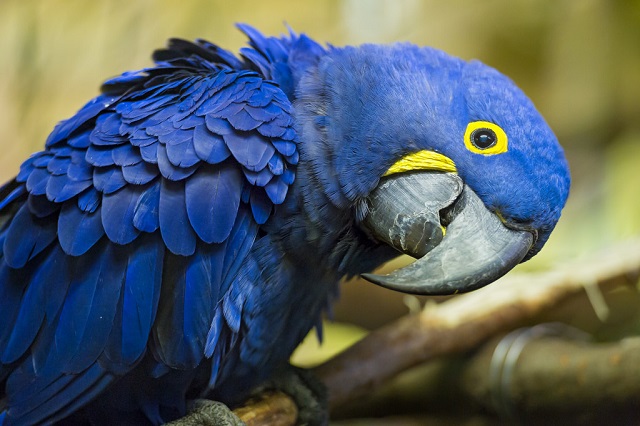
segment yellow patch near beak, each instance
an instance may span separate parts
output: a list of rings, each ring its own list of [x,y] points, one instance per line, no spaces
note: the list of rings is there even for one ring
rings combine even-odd
[[[429,170],[458,173],[454,162],[449,158],[439,153],[433,151],[423,150],[409,154],[403,157],[391,166],[383,176],[387,176],[398,173],[421,170]]]

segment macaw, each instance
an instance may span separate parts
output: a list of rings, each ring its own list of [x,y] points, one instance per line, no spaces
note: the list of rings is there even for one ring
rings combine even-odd
[[[43,149],[26,160],[15,178],[0,188],[0,425],[51,424],[61,420],[109,424],[160,424],[185,415],[186,400],[203,394],[224,402],[237,401],[281,367],[304,336],[319,324],[323,311],[336,296],[339,279],[360,274],[382,286],[414,294],[450,294],[469,291],[489,283],[541,250],[559,218],[571,183],[563,149],[530,100],[505,76],[478,61],[464,61],[435,49],[407,44],[324,47],[301,33],[268,38],[247,25],[238,25],[250,40],[237,56],[209,42],[174,39],[153,54],[155,65],[107,80],[98,96],[52,130]],[[403,252],[419,260],[386,276],[367,273]]]

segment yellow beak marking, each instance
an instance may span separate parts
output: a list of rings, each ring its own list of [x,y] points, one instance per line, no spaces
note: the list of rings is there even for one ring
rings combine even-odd
[[[433,151],[424,150],[406,155],[392,165],[382,177],[398,173],[422,170],[427,170],[458,173],[454,162],[449,158],[439,153]]]

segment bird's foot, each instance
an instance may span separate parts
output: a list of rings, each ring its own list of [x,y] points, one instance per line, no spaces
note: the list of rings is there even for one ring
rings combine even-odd
[[[188,415],[166,424],[169,426],[246,426],[245,423],[224,404],[220,402],[203,399],[194,400],[190,405]]]
[[[253,394],[259,394],[272,389],[278,390],[290,396],[294,401],[298,409],[298,416],[297,425],[316,426],[326,426],[329,422],[327,391],[325,385],[313,375],[310,371],[291,366],[287,366],[270,380],[264,383],[255,390]]]

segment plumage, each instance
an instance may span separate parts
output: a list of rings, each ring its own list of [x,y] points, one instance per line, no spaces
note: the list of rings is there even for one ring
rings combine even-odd
[[[94,188],[89,188],[89,189],[78,195],[77,202],[78,208],[83,212],[92,213],[99,207],[101,198],[99,192]]]
[[[273,146],[268,140],[258,135],[242,132],[233,132],[223,136],[224,140],[235,159],[246,168],[252,171],[260,171],[265,167],[276,149]]]
[[[201,167],[185,184],[185,198],[187,214],[191,225],[201,240],[207,243],[220,243],[226,240],[233,228],[240,203],[240,197],[242,190],[242,176],[239,170],[231,165],[227,164],[220,167]]]
[[[93,185],[90,179],[78,180],[73,180],[67,175],[61,175],[57,176],[53,175],[48,180],[46,188],[46,195],[48,200],[58,203],[64,202],[76,196]]]
[[[155,232],[159,227],[160,184],[160,181],[156,181],[145,190],[138,199],[134,212],[133,223],[136,228],[145,232]]]
[[[79,256],[85,254],[105,233],[101,217],[101,210],[98,204],[93,211],[91,205],[87,211],[82,210],[71,202],[67,202],[62,208],[59,215],[57,225],[57,233],[58,240],[64,251],[71,256]],[[100,201],[95,201],[96,204]]]
[[[231,152],[227,146],[223,138],[203,125],[199,125],[194,128],[194,134],[193,138],[196,155],[202,160],[208,163],[213,164],[221,163],[231,155]]]
[[[94,169],[92,182],[96,190],[105,194],[110,194],[124,187],[127,183],[120,168],[114,167],[96,167]]]
[[[44,320],[49,324],[53,322],[65,297],[69,280],[68,258],[56,243],[49,251],[39,268],[33,271],[28,279],[29,283],[26,290],[22,296],[21,302],[15,304],[19,307],[19,311],[14,321],[15,326],[8,338],[0,343],[3,350],[0,354],[0,362],[4,364],[11,364],[21,357],[32,343]],[[50,285],[49,279],[57,284]],[[33,309],[38,305],[41,309]]]
[[[265,36],[247,25],[238,25],[250,40],[239,57],[209,42],[174,39],[153,54],[155,65],[115,77],[101,85],[103,92],[53,129],[42,150],[24,161],[16,178],[0,188],[0,425],[48,424],[77,415],[100,424],[164,423],[186,414],[186,396],[214,396],[225,402],[237,402],[281,367],[309,330],[318,326],[323,311],[335,297],[340,278],[368,271],[397,255],[396,248],[362,228],[369,216],[362,208],[394,163],[417,152],[435,152],[455,162],[460,179],[474,191],[490,211],[499,211],[504,223],[529,223],[539,236],[527,256],[539,251],[558,219],[568,191],[569,175],[560,146],[531,103],[509,80],[479,62],[465,62],[433,49],[404,44],[384,46],[324,47],[304,35]],[[503,155],[481,156],[467,148],[463,136],[469,121],[489,120],[509,134],[509,148]]]
[[[136,248],[128,254],[126,274],[121,296],[122,300],[117,315],[117,319],[111,332],[105,353],[108,359],[115,364],[130,367],[141,357],[145,350],[149,334],[156,314],[162,279],[161,269],[156,266],[163,263],[165,252],[163,245],[158,243],[156,235],[146,235],[140,237],[136,244]]]
[[[194,253],[196,245],[196,235],[189,221],[185,200],[185,191],[184,182],[176,182],[168,180],[161,180],[158,213],[160,231],[163,239],[169,251],[177,255],[189,256]]]
[[[138,235],[140,231],[135,227],[133,223],[136,205],[145,188],[140,185],[127,185],[118,191],[110,194],[103,195],[101,213],[102,223],[105,233],[110,240],[120,245],[126,245],[135,239]]]
[[[27,205],[23,205],[15,215],[6,231],[3,246],[3,259],[6,264],[13,268],[21,268],[56,239],[56,223],[49,220],[37,218],[31,214]]]

